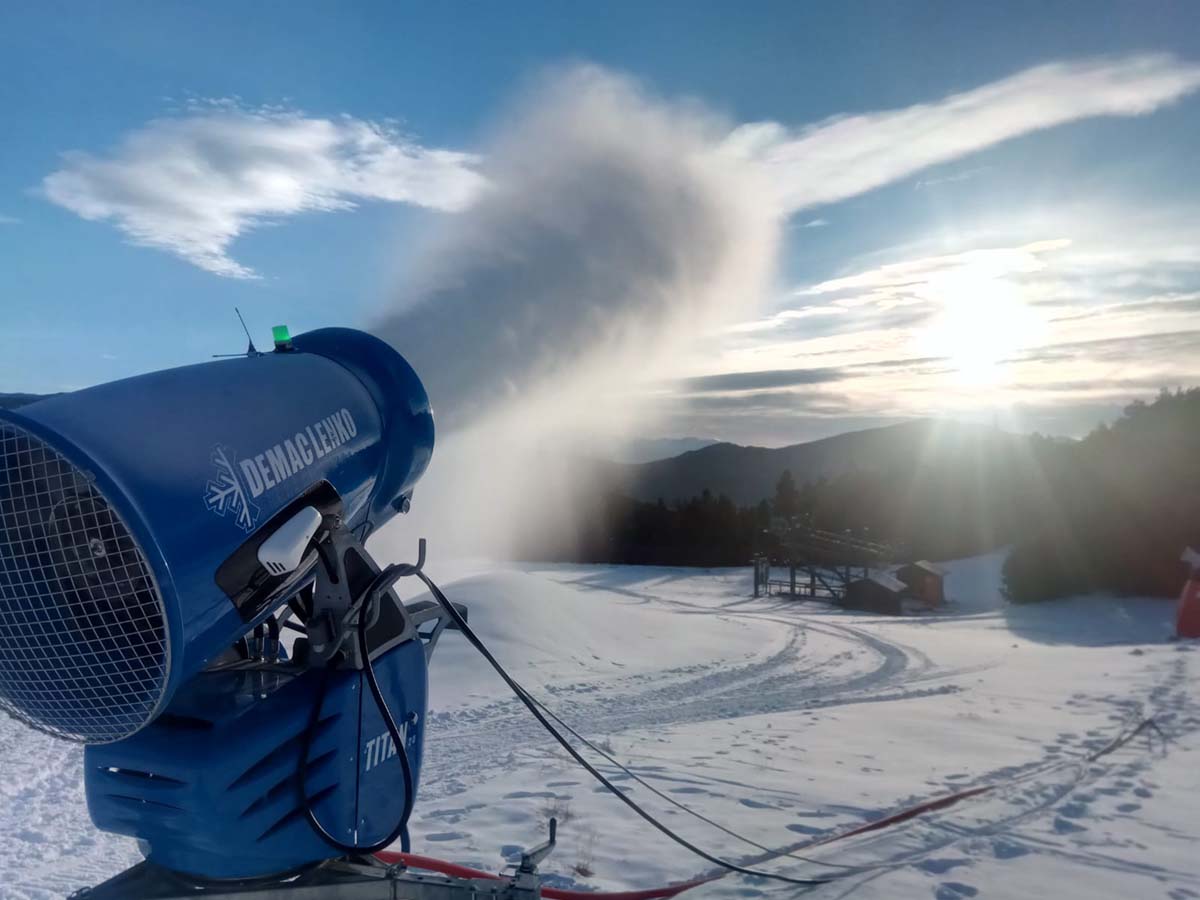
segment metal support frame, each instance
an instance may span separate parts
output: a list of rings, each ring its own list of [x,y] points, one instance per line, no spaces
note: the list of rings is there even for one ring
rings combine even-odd
[[[557,817],[550,817],[548,825],[548,839],[539,845],[522,853],[520,862],[517,869],[518,875],[536,875],[538,865],[549,856],[556,846],[557,830]]]
[[[71,895],[71,900],[541,900],[541,881],[535,871],[518,871],[515,876],[498,878],[453,878],[442,875],[419,875],[398,865],[385,865],[374,860],[334,859],[294,876],[242,882],[197,882],[151,863],[141,863],[93,888],[84,888]]]
[[[470,879],[412,873],[400,866],[388,866],[371,859],[361,860],[333,860],[291,877],[241,882],[198,882],[144,861],[96,887],[82,889],[71,895],[71,900],[540,900],[540,880],[535,870],[497,879]]]
[[[757,598],[764,595],[769,595],[770,563],[768,557],[761,555],[756,555],[751,561],[753,569],[754,581],[754,597]]]
[[[436,874],[416,874],[402,865],[388,865],[371,856],[329,860],[299,872],[257,879],[237,881],[199,880],[145,861],[94,887],[77,890],[69,900],[541,900],[541,881],[537,868],[556,848],[557,819],[550,818],[548,840],[523,852],[514,875],[495,878],[459,878]]]

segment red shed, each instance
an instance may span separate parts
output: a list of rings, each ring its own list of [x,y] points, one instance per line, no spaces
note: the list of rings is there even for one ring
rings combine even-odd
[[[894,575],[906,585],[911,595],[928,608],[940,607],[945,600],[944,587],[945,570],[929,561],[922,560],[899,567]]]

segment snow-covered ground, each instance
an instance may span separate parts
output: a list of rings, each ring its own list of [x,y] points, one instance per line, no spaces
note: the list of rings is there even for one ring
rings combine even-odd
[[[818,898],[1200,898],[1200,684],[1200,657],[1189,644],[1170,643],[1172,603],[1085,598],[1027,608],[1006,608],[998,596],[1000,555],[952,563],[947,590],[953,604],[940,614],[894,619],[772,598],[750,599],[750,571],[635,567],[428,565],[453,598],[469,604],[472,624],[516,677],[568,721],[671,797],[763,846],[790,847],[813,862],[784,857],[763,865],[779,873],[836,878],[810,892]],[[543,867],[555,883],[610,889],[652,886],[697,875],[710,868],[644,824],[571,764],[458,635],[447,633],[435,655],[425,770],[412,826],[414,850],[498,872],[518,846],[540,842],[549,814],[560,818],[559,846]],[[94,832],[83,807],[79,749],[35,734],[5,719],[0,727],[0,898],[53,897],[116,872],[139,858],[131,842]],[[600,759],[602,769],[681,834],[729,858],[748,858],[760,853],[654,796]],[[985,795],[868,835],[806,850],[805,845],[928,798],[988,783],[999,787]],[[798,889],[758,879],[728,877],[696,890],[692,896],[794,894]],[[1150,731],[1095,762],[1085,759],[1145,715],[1153,715],[1167,740]]]

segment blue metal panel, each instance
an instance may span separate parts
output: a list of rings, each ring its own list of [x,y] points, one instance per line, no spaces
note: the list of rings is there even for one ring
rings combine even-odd
[[[396,514],[395,500],[410,492],[430,462],[434,441],[434,422],[429,398],[419,377],[406,360],[378,338],[360,331],[341,328],[328,328],[307,333],[294,339],[296,349],[325,356],[337,361],[358,377],[370,393],[381,415],[383,442],[387,449],[387,456],[370,501],[369,514],[372,527],[376,528]]]
[[[363,698],[360,780],[358,807],[359,844],[368,844],[383,839],[396,824],[403,801],[402,773],[392,739],[368,688]],[[424,651],[419,640],[414,640],[385,655],[388,665],[376,665],[376,675],[391,711],[405,739],[406,750],[412,770],[414,793],[418,789],[424,742],[427,701],[427,667]]]
[[[317,836],[299,810],[295,781],[302,738],[325,673],[312,669],[300,677],[230,671],[200,675],[181,690],[166,713],[135,736],[117,743],[86,748],[85,779],[89,811],[98,828],[143,839],[149,847],[149,859],[171,869],[210,878],[245,878],[281,872],[339,855]],[[337,673],[322,707],[321,724],[309,752],[308,791],[323,827],[344,842],[365,845],[382,838],[395,824],[405,804],[400,762],[378,735],[387,734],[360,672],[346,671]],[[426,663],[420,641],[412,640],[382,655],[374,664],[381,687],[398,722],[406,723],[406,737],[414,778],[419,777],[426,707]]]

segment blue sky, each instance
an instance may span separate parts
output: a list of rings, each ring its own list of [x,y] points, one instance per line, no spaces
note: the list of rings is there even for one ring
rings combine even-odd
[[[268,326],[368,325],[389,308],[427,234],[470,212],[487,175],[491,142],[516,100],[550,68],[590,62],[675,106],[701,106],[722,124],[728,143],[778,188],[782,239],[767,296],[705,333],[691,352],[679,351],[669,386],[649,389],[663,434],[701,433],[772,445],[913,415],[1003,416],[1015,426],[1076,435],[1135,397],[1200,379],[1200,259],[1194,159],[1200,158],[1200,16],[1191,4],[726,3],[560,4],[45,3],[0,9],[0,300],[0,391],[69,389],[242,348],[235,304],[265,343]]]

